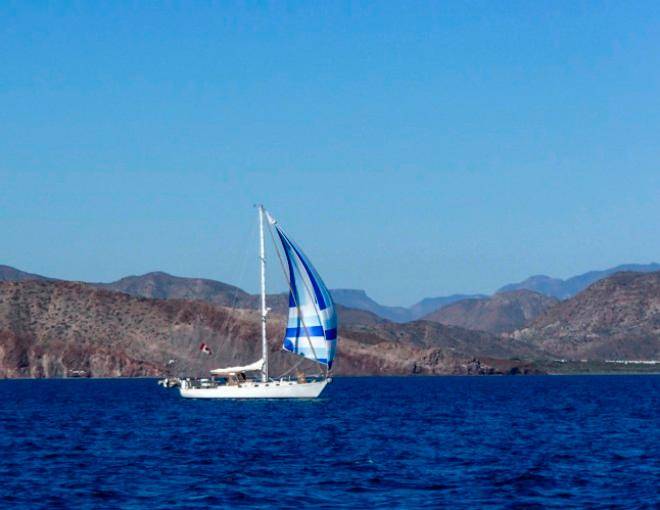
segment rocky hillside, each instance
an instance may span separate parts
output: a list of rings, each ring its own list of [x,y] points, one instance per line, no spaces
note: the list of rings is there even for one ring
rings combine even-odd
[[[29,281],[0,283],[0,377],[56,377],[84,374],[90,376],[135,376],[164,374],[169,360],[174,360],[174,373],[201,374],[214,367],[250,362],[260,357],[259,318],[255,311],[247,309],[235,310],[201,301],[149,299],[95,288],[81,283],[33,280]],[[340,374],[484,373],[514,369],[516,363],[502,360],[520,351],[521,343],[511,339],[500,339],[491,335],[423,321],[399,325],[371,316],[371,323],[359,326],[343,325],[340,330],[339,355],[335,371]],[[280,343],[285,317],[273,312],[269,324],[273,373],[278,374],[291,364],[291,355],[281,351]],[[214,355],[208,356],[198,351],[201,341],[211,346]],[[474,359],[481,356],[499,358],[488,362]]]
[[[517,290],[509,292],[501,292],[484,299],[470,299],[459,301],[444,307],[428,315],[424,319],[444,324],[458,326],[470,329],[487,331],[493,333],[512,331],[521,327],[559,302],[557,299],[527,290]]]
[[[527,327],[515,332],[511,337],[534,345],[558,357],[573,359],[603,359],[660,360],[660,272],[648,273],[619,273],[599,281],[573,298],[559,303],[540,316]]]

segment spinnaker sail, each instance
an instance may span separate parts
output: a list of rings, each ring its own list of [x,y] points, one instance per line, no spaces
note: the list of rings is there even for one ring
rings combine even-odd
[[[337,341],[337,319],[335,306],[329,291],[316,270],[303,252],[286,234],[273,219],[269,218],[276,230],[284,250],[288,264],[289,280],[289,311],[288,322],[283,345],[284,349],[291,352],[308,358],[331,368],[335,357]]]

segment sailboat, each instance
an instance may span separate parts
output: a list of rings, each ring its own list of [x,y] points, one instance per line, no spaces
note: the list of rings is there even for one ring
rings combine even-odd
[[[221,368],[211,370],[212,377],[204,379],[182,379],[178,388],[182,397],[189,398],[230,399],[277,398],[317,398],[331,380],[330,376],[337,345],[337,319],[335,306],[329,291],[316,270],[301,249],[285,232],[279,223],[259,204],[260,276],[261,341],[262,345],[262,358],[247,365]],[[284,333],[283,350],[314,362],[321,368],[321,376],[309,378],[300,373],[295,377],[270,378],[266,326],[269,309],[266,302],[266,268],[264,219],[268,222],[268,228],[274,243],[277,254],[288,281],[289,295],[288,323]],[[284,254],[284,259],[279,251],[277,238]]]

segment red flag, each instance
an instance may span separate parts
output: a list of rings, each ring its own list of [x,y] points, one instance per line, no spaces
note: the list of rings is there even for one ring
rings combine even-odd
[[[212,352],[208,345],[204,343],[201,343],[200,348],[201,351],[211,356]]]

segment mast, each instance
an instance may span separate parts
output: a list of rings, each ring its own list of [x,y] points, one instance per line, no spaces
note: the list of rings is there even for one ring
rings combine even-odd
[[[263,361],[262,378],[263,383],[268,381],[268,352],[266,326],[266,317],[268,311],[266,307],[266,267],[265,250],[264,227],[264,209],[262,205],[259,205],[259,222],[260,244],[261,296],[261,322],[262,344],[262,357]]]

